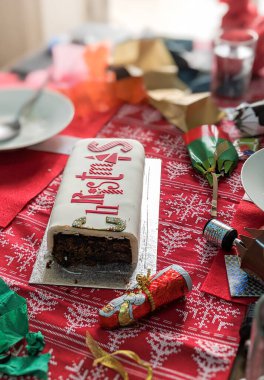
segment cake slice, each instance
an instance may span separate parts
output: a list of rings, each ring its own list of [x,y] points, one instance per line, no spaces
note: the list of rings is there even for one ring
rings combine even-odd
[[[66,166],[61,183],[50,218],[47,237],[48,250],[54,260],[64,267],[78,266],[79,264],[88,266],[100,264],[119,263],[136,264],[138,257],[140,235],[141,207],[145,157],[144,148],[138,141],[130,139],[83,139],[76,144]]]

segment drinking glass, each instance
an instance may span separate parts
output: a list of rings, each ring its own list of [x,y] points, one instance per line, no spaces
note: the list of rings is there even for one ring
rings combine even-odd
[[[214,43],[213,58],[212,85],[212,92],[216,97],[234,99],[243,99],[248,89],[252,73],[252,68],[254,61],[256,44],[258,39],[258,35],[255,31],[248,29],[231,29],[221,31]]]

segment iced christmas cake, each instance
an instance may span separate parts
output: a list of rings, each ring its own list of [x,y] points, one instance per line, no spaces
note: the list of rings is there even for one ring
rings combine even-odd
[[[76,266],[80,264],[89,266],[98,264],[119,263],[133,264],[137,262],[140,236],[140,221],[145,157],[144,148],[138,141],[130,139],[85,139],[79,141],[75,146],[64,171],[63,177],[51,215],[48,230],[48,249],[54,260],[64,267]]]

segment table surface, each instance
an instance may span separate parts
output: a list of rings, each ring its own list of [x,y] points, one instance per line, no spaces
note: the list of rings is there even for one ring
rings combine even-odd
[[[147,105],[133,105],[125,104],[99,132],[97,137],[135,138],[144,145],[147,157],[162,159],[162,170],[160,204],[158,253],[157,269],[162,269],[174,263],[183,267],[191,276],[193,283],[193,289],[184,300],[174,302],[140,321],[134,326],[108,331],[101,329],[98,324],[98,309],[123,292],[116,290],[90,289],[85,288],[41,285],[33,286],[28,283],[61,179],[61,175],[54,179],[43,191],[30,201],[9,225],[0,231],[0,276],[19,294],[27,299],[31,331],[43,331],[46,343],[45,352],[50,352],[52,356],[49,367],[49,378],[58,380],[75,379],[119,379],[119,375],[101,366],[92,367],[93,358],[85,345],[85,336],[87,329],[105,350],[111,352],[121,349],[133,350],[143,359],[150,362],[153,366],[155,379],[227,379],[238,345],[238,333],[245,311],[245,306],[229,302],[202,292],[201,287],[209,271],[218,249],[207,244],[202,235],[203,226],[210,216],[211,191],[205,179],[192,169],[181,132],[164,120],[158,111]],[[219,192],[219,218],[229,225],[244,192],[240,180],[241,163],[231,176],[220,183]],[[130,379],[145,379],[146,371],[137,364],[127,359],[120,357],[128,372]],[[16,346],[17,353],[24,353],[24,345]]]

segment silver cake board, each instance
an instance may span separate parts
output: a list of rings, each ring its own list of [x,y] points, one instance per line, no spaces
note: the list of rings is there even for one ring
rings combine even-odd
[[[42,243],[38,252],[37,256],[29,282],[31,284],[59,285],[66,286],[116,289],[126,289],[136,283],[136,278],[137,274],[147,274],[148,268],[152,274],[156,273],[157,257],[158,233],[159,208],[160,198],[161,160],[148,158],[145,161],[145,166],[141,216],[141,229],[138,261],[135,266],[113,264],[89,267],[81,267],[70,270],[62,267],[55,262],[51,262],[47,249],[47,229],[44,235]]]

